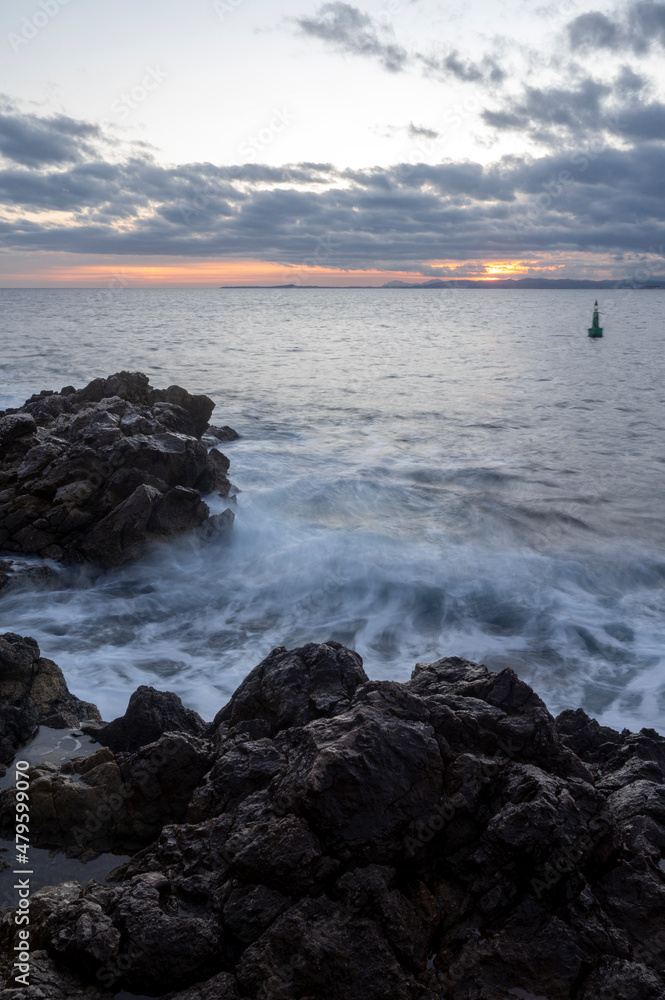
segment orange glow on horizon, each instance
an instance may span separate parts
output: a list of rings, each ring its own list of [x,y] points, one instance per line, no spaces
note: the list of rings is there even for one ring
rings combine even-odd
[[[228,261],[176,260],[140,263],[134,258],[131,262],[105,263],[52,263],[44,261],[45,267],[35,267],[31,274],[25,267],[21,272],[0,272],[0,283],[6,287],[13,282],[21,283],[35,280],[44,285],[124,289],[143,287],[217,287],[227,285],[268,285],[284,284],[307,285],[317,284],[328,285],[380,285],[391,280],[422,281],[427,278],[419,272],[387,271],[372,269],[343,269],[331,267],[308,267],[286,266],[277,262],[248,260]],[[31,256],[30,265],[42,263]]]
[[[605,261],[584,253],[556,254],[519,260],[429,260],[421,262],[418,269],[409,270],[312,266],[246,259],[226,260],[203,258],[185,258],[173,255],[154,257],[74,254],[55,251],[15,253],[0,250],[0,287],[72,287],[113,289],[152,288],[216,288],[226,286],[320,285],[329,287],[352,286],[380,286],[394,280],[410,283],[421,283],[437,278],[452,285],[458,280],[491,282],[506,277],[613,277]]]

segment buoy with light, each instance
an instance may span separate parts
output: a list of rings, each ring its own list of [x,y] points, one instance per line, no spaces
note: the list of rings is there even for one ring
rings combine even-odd
[[[599,324],[599,316],[598,303],[596,299],[594,306],[592,325],[588,330],[588,337],[598,338],[603,336],[603,329]]]

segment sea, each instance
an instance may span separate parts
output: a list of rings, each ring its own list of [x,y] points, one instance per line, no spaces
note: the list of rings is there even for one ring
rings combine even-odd
[[[370,677],[406,681],[416,663],[454,655],[485,663],[491,671],[510,666],[542,696],[552,713],[578,707],[616,729],[653,727],[665,734],[665,290],[356,289],[107,289],[0,289],[0,408],[19,405],[34,392],[74,385],[123,369],[144,371],[155,386],[182,385],[193,393],[208,393],[216,403],[213,422],[234,426],[241,438],[221,446],[230,459],[234,500],[209,499],[214,513],[230,505],[236,517],[231,540],[205,544],[191,535],[156,546],[140,561],[106,573],[60,571],[49,588],[0,592],[0,630],[31,635],[62,668],[72,692],[97,704],[106,720],[120,715],[139,683],[177,692],[185,704],[211,720],[242,680],[273,648],[336,639],[359,651]],[[596,296],[605,333],[601,340],[586,336]]]

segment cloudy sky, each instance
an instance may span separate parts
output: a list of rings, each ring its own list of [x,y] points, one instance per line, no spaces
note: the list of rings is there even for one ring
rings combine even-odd
[[[0,18],[0,286],[96,285],[122,287],[251,283],[380,284],[393,278],[517,276],[643,278],[665,273],[665,3],[514,0],[363,0],[359,3],[247,0],[2,0]]]

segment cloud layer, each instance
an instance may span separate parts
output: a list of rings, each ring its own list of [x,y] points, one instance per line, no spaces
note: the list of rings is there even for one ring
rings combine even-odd
[[[580,251],[609,255],[662,253],[665,240],[665,205],[662,198],[665,169],[665,144],[647,137],[628,148],[581,148],[574,152],[553,152],[536,159],[509,157],[488,168],[476,163],[398,164],[390,168],[351,170],[310,163],[276,167],[249,164],[225,167],[196,163],[168,167],[157,163],[145,149],[131,149],[111,164],[90,145],[101,138],[94,126],[58,117],[37,119],[5,105],[0,132],[0,201],[4,206],[0,222],[2,245],[17,250],[49,250],[96,254],[133,254],[271,260],[294,266],[322,264],[347,268],[426,268],[429,262]],[[593,108],[594,95],[591,91],[580,115]]]

